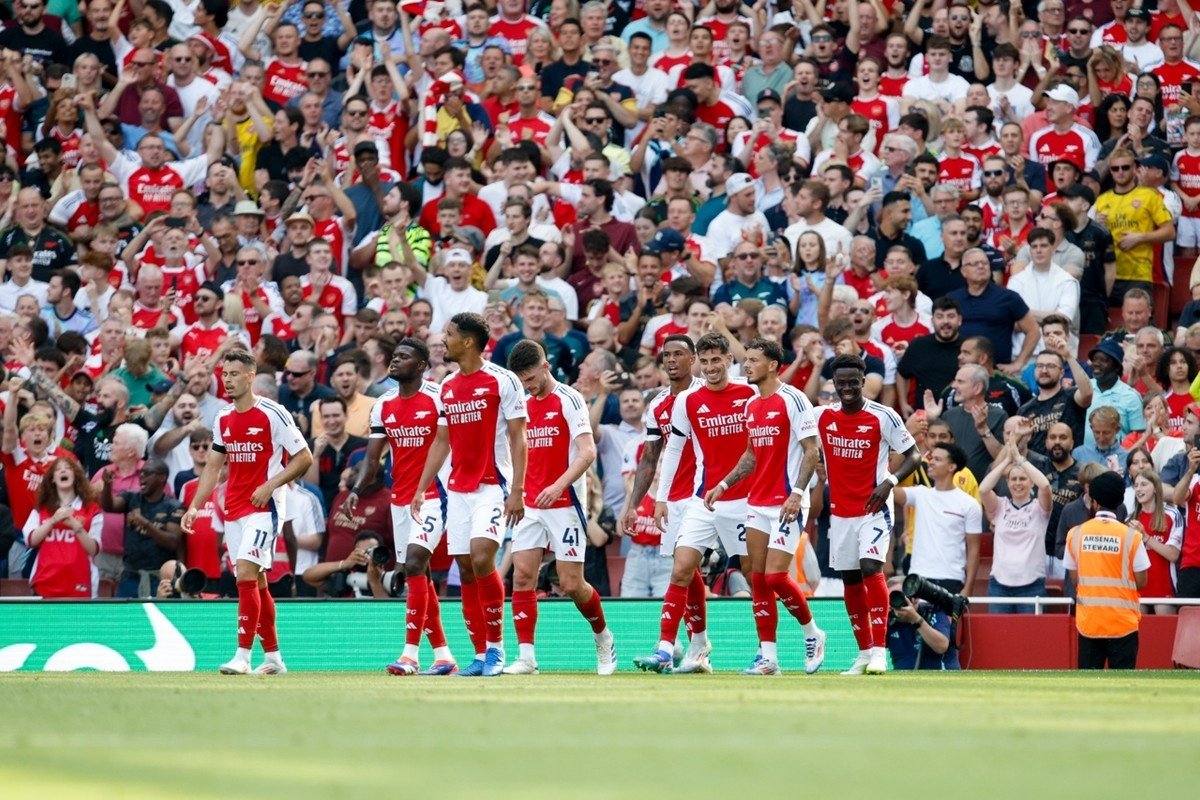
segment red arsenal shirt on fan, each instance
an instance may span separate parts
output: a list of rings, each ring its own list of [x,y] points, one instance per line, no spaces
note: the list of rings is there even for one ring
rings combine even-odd
[[[307,63],[302,61],[297,64],[289,65],[285,64],[277,58],[269,58],[266,63],[265,70],[265,81],[262,92],[264,99],[285,107],[290,100],[301,95],[308,89],[309,85],[306,73]]]
[[[671,432],[671,416],[675,402],[679,395],[673,395],[669,387],[664,389],[652,399],[646,408],[644,419],[645,441],[661,441],[665,443]],[[696,454],[689,448],[683,448],[667,498],[668,502],[675,502],[686,499],[694,494],[696,481]],[[702,386],[704,381],[694,377],[689,390]]]
[[[252,347],[242,332],[234,332],[227,323],[219,319],[212,327],[205,327],[200,320],[173,330],[173,334],[180,339],[180,346],[184,364],[196,356],[206,356],[216,353],[222,342],[232,336],[236,336],[243,341],[247,348]]]
[[[140,155],[127,151],[119,151],[118,156],[109,168],[122,185],[128,198],[137,202],[147,215],[155,211],[169,211],[171,197],[176,190],[189,189],[205,179],[209,161],[204,154],[182,161],[167,162],[157,169],[152,170],[144,166]]]
[[[545,28],[545,23],[541,20],[527,14],[515,21],[506,20],[500,15],[493,16],[490,21],[489,36],[502,39],[507,43],[515,66],[519,67],[523,64],[529,33],[538,28]]]
[[[1040,163],[1047,166],[1055,160],[1068,160],[1075,164],[1082,171],[1092,170],[1101,149],[1101,145],[1095,133],[1082,125],[1075,123],[1066,132],[1060,132],[1053,126],[1048,126],[1037,131],[1030,137],[1029,150],[1032,157]]]
[[[36,460],[28,454],[19,441],[12,452],[0,452],[0,464],[3,468],[8,495],[8,504],[11,511],[13,524],[17,526],[23,526],[36,505],[36,497],[45,475],[51,464],[58,458],[63,457],[76,459],[72,453],[60,447],[49,447],[42,458]]]
[[[340,329],[344,330],[345,320],[353,316],[357,311],[357,294],[352,284],[346,279],[338,275],[329,274],[329,281],[319,292],[315,292],[311,272],[301,276],[302,295],[306,299],[315,299],[320,306],[337,317]]]
[[[55,204],[49,215],[49,221],[64,228],[69,232],[73,232],[83,225],[93,227],[99,222],[100,216],[99,202],[88,202],[82,190],[76,190],[65,195]]]
[[[527,469],[524,490],[524,501],[527,507],[534,507],[541,492],[552,485],[565,473],[577,454],[575,439],[581,434],[592,434],[587,406],[579,392],[564,384],[558,383],[544,398],[526,397],[527,422],[526,437],[528,450]],[[587,501],[586,474],[572,484],[549,508],[577,507],[582,515]]]
[[[185,563],[190,567],[202,570],[209,579],[218,580],[221,574],[221,559],[219,545],[219,536],[224,530],[223,521],[219,512],[220,498],[224,491],[224,484],[220,484],[214,491],[202,507],[198,509],[192,533],[185,533]],[[190,506],[199,484],[197,477],[183,485],[181,500],[186,508]]]
[[[1163,107],[1168,108],[1179,103],[1182,86],[1185,82],[1195,82],[1200,81],[1200,64],[1185,59],[1176,64],[1165,63],[1149,70],[1159,79],[1161,86]]]
[[[687,439],[683,449],[693,449],[696,458],[697,470],[695,493],[699,498],[715,486],[731,472],[745,451],[748,439],[745,410],[747,403],[757,395],[756,389],[748,384],[731,382],[717,391],[704,384],[680,394],[672,410],[670,435]],[[742,481],[725,492],[721,501],[742,500],[749,495],[750,481]],[[659,480],[673,480],[675,469],[667,449]],[[671,488],[660,483],[658,498],[664,500]]]
[[[1200,197],[1200,153],[1194,153],[1189,149],[1184,149],[1175,155],[1173,162],[1170,176],[1183,194],[1190,198]],[[1190,218],[1200,218],[1200,209],[1190,210],[1184,207],[1183,216]]]
[[[750,446],[755,454],[755,468],[750,480],[748,502],[752,505],[766,507],[782,506],[794,488],[800,488],[801,504],[805,511],[809,505],[807,487],[796,487],[791,482],[799,476],[803,450],[801,440],[817,436],[811,405],[803,392],[785,384],[769,397],[754,397],[747,406],[746,417]]]
[[[960,194],[979,190],[982,183],[980,164],[975,158],[965,153],[955,157],[942,153],[938,158],[939,166],[938,183],[950,185],[959,189]]]
[[[219,411],[213,423],[213,451],[225,454],[228,471],[227,488],[223,513],[224,520],[239,520],[251,514],[271,510],[282,519],[285,515],[286,486],[275,490],[272,497],[273,508],[263,509],[250,504],[253,492],[283,470],[283,454],[294,455],[306,448],[305,441],[289,414],[281,405],[260,396],[247,411],[239,411],[233,404]]]
[[[484,362],[480,369],[468,375],[460,372],[447,379],[440,388],[444,414],[438,422],[448,427],[452,466],[448,484],[448,489],[462,493],[474,492],[480,485],[489,484],[507,487],[512,478],[512,463],[507,431],[507,421],[527,418],[524,391],[514,374],[490,362]]]
[[[103,513],[97,504],[76,498],[71,507],[72,515],[83,527],[85,533],[77,534],[64,523],[55,524],[39,546],[30,579],[30,585],[36,595],[47,598],[89,598],[94,596],[93,588],[98,586],[98,573],[92,560],[78,540],[81,535],[90,538],[99,546],[103,527]],[[52,517],[55,510],[42,508],[33,510],[22,532],[27,537],[46,520]]]
[[[843,410],[840,403],[833,406],[819,406],[813,411],[828,473],[830,492],[830,514],[840,517],[858,517],[866,515],[865,504],[874,490],[889,472],[888,459],[890,452],[904,453],[916,444],[898,415],[892,409],[872,401],[865,401],[863,409],[853,413]]]
[[[851,111],[866,117],[875,136],[875,144],[874,153],[878,156],[885,135],[897,127],[899,119],[899,106],[895,99],[885,96],[878,95],[872,99],[855,98],[850,105]]]
[[[411,503],[429,452],[437,433],[438,421],[442,414],[442,405],[439,386],[426,380],[417,392],[407,398],[401,395],[397,387],[378,398],[372,408],[370,416],[370,437],[375,439],[386,438],[390,450],[392,465],[391,501],[393,505],[406,507]],[[443,488],[436,476],[425,492],[426,500],[443,496]]]

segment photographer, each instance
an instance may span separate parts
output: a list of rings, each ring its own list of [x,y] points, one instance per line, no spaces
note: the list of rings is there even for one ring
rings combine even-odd
[[[380,535],[371,531],[362,531],[355,538],[354,547],[346,557],[339,561],[321,562],[305,571],[302,577],[305,583],[321,591],[328,597],[344,597],[385,599],[394,596],[384,585],[385,575],[391,567],[390,558],[381,565],[374,556],[377,548],[382,548],[382,539]]]
[[[957,650],[951,638],[951,620],[948,614],[931,603],[907,597],[901,589],[904,580],[896,578],[890,581],[891,612],[888,623],[888,647],[895,670],[961,670]]]
[[[200,569],[190,569],[180,560],[172,560],[165,561],[159,571],[159,580],[155,596],[157,600],[174,599],[196,600],[196,599],[212,599],[218,595],[202,592],[208,579]]]

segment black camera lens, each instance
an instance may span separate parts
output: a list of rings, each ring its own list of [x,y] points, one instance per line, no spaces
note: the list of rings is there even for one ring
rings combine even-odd
[[[391,552],[385,545],[378,545],[371,550],[371,559],[375,566],[380,567],[384,567],[391,559]]]
[[[894,611],[907,606],[907,598],[903,592],[896,590],[889,591],[889,604]]]

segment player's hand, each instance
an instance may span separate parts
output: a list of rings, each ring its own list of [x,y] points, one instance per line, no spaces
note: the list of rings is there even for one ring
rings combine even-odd
[[[536,508],[545,509],[549,508],[563,496],[564,489],[559,487],[557,483],[543,489],[539,494],[535,501]]]
[[[667,503],[662,501],[656,501],[654,511],[654,518],[656,526],[662,531],[666,533],[668,521],[668,512]]]
[[[802,495],[796,492],[793,492],[789,494],[782,507],[780,518],[783,523],[789,524],[794,521],[801,522],[801,513]]]
[[[194,532],[194,525],[199,512],[194,508],[188,508],[181,520],[181,528],[185,534],[190,535]],[[112,482],[110,476],[106,482]]]
[[[714,511],[714,503],[720,500],[726,489],[726,488],[719,483],[706,493],[703,500],[705,507],[710,511]]]
[[[250,501],[253,506],[261,508],[266,507],[272,498],[273,490],[269,483],[257,487],[251,496]]]
[[[359,498],[357,492],[351,491],[341,506],[340,513],[342,517],[348,520],[352,519],[353,515],[358,503]]]
[[[865,511],[869,514],[873,514],[878,512],[885,507],[886,502],[891,492],[893,487],[890,481],[885,480],[880,482],[872,492],[865,505]]]
[[[512,491],[505,503],[504,508],[504,513],[506,525],[510,527],[516,526],[523,518],[525,514],[525,510],[523,500],[522,493],[517,491]]]

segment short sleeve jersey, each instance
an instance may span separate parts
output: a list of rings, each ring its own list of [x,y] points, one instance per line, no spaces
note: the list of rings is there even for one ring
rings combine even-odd
[[[769,397],[755,397],[747,405],[746,421],[750,444],[755,456],[755,468],[750,480],[748,500],[751,505],[770,507],[782,505],[796,487],[792,482],[798,477],[803,453],[802,440],[817,436],[811,404],[802,392],[786,383]],[[808,508],[808,492],[800,491],[802,507]]]
[[[645,441],[664,440],[670,434],[672,409],[679,395],[673,395],[668,387],[654,397],[647,406],[644,419]],[[668,502],[675,502],[686,499],[694,493],[696,478],[696,458],[692,448],[684,448],[668,495]],[[703,380],[694,378],[689,390],[703,385]]]
[[[137,202],[147,215],[156,211],[169,212],[171,197],[176,191],[189,188],[201,182],[206,176],[208,165],[207,156],[201,155],[182,161],[169,162],[154,170],[144,167],[140,156],[122,151],[110,166],[111,171],[124,186],[128,198]]]
[[[681,394],[674,405],[671,422],[672,434],[689,439],[696,458],[697,472],[695,483],[696,495],[701,496],[715,486],[729,474],[739,461],[747,446],[746,405],[756,394],[756,389],[745,383],[730,382],[720,390],[715,390],[704,384]],[[722,497],[723,501],[744,499],[748,496],[750,485],[748,481],[743,481],[727,490]]]
[[[442,412],[442,404],[438,386],[426,380],[411,397],[403,397],[398,388],[388,392],[375,401],[370,414],[370,438],[375,439],[386,439],[390,449],[393,473],[391,502],[395,505],[407,506],[412,501],[427,459],[428,453],[436,437],[438,422]],[[442,488],[436,477],[424,494],[427,499],[441,496]]]
[[[863,408],[856,412],[847,412],[840,404],[817,407],[814,412],[819,439],[827,466],[831,515],[839,517],[864,517],[866,501],[888,473],[888,457],[890,452],[904,453],[915,445],[915,441],[896,412],[880,403],[865,401]]]
[[[563,383],[558,383],[544,398],[526,397],[526,406],[528,417],[526,436],[528,451],[528,464],[524,487],[524,500],[527,506],[532,506],[541,492],[554,483],[565,473],[577,454],[576,437],[584,433],[591,435],[590,419],[586,404],[579,392]],[[565,508],[574,506],[582,510],[586,505],[586,474],[572,484],[550,508]]]
[[[276,402],[260,397],[243,413],[232,404],[219,411],[214,421],[212,450],[225,454],[228,471],[227,487],[223,517],[227,521],[235,521],[252,514],[271,510],[282,520],[285,516],[286,487],[277,488],[267,509],[254,506],[250,502],[253,492],[284,469],[283,454],[294,455],[307,448],[305,440],[288,412]]]
[[[442,384],[441,393],[443,412],[439,422],[448,427],[452,466],[448,484],[448,489],[462,493],[475,492],[481,484],[499,485],[505,489],[512,478],[512,461],[507,435],[507,421],[527,418],[524,390],[514,374],[490,362],[485,362],[480,369],[469,374],[457,373]]]

